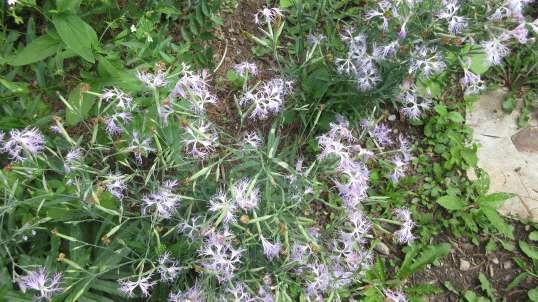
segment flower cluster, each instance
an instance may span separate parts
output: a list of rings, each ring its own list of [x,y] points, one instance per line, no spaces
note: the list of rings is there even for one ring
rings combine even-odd
[[[19,278],[18,280],[18,284],[22,292],[26,292],[27,289],[31,289],[37,292],[37,294],[35,297],[37,301],[44,300],[50,301],[55,293],[61,292],[63,289],[60,287],[62,275],[61,273],[55,273],[51,275],[44,267],[39,267],[37,270],[28,272],[28,274]]]
[[[263,120],[268,118],[268,117],[281,111],[283,107],[284,99],[292,90],[293,82],[284,80],[279,78],[275,78],[264,83],[263,83],[253,91],[247,91],[240,100],[240,105],[243,107],[249,107],[248,109],[250,113],[249,118],[256,120]]]
[[[10,138],[4,142],[4,138],[5,134],[0,132],[0,151],[8,154],[11,159],[16,162],[21,162],[25,160],[30,156],[35,156],[41,153],[44,148],[45,139],[39,130],[35,128],[27,128],[22,130],[14,129],[10,131]]]

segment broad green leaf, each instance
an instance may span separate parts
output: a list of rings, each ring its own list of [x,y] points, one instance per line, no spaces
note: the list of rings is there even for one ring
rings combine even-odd
[[[488,70],[490,66],[487,60],[486,54],[485,53],[483,49],[479,48],[476,48],[472,50],[473,53],[464,58],[464,61],[469,62],[470,62],[470,64],[469,69],[474,73],[478,75],[481,75],[488,71]]]
[[[67,11],[75,12],[80,6],[82,0],[56,0],[56,6],[58,10],[62,12]]]
[[[462,123],[464,120],[463,116],[458,112],[456,111],[452,111],[448,114],[448,118],[452,121],[456,123]]]
[[[61,14],[53,17],[52,21],[59,35],[69,49],[73,50],[77,54],[79,55],[87,61],[94,63],[95,61],[93,53],[92,46],[97,46],[98,42],[96,32],[85,22],[78,16],[71,14]]]
[[[538,287],[535,287],[535,288],[528,291],[528,296],[530,300],[530,301],[537,302],[538,302]]]
[[[538,250],[528,244],[527,242],[523,241],[519,241],[519,246],[522,251],[530,258],[534,260],[538,260]]]
[[[451,210],[460,210],[464,208],[467,204],[464,202],[458,197],[454,195],[447,195],[442,197],[438,198],[436,202],[446,209]]]
[[[9,64],[15,66],[20,66],[29,64],[37,62],[42,60],[58,52],[58,50],[64,45],[60,40],[56,39],[50,34],[45,34],[28,44],[25,48],[20,51],[13,57],[9,60]]]
[[[292,6],[292,0],[280,0],[280,2],[279,6],[282,8],[287,8],[291,6]]]
[[[513,194],[507,193],[494,193],[483,196],[480,197],[477,202],[479,206],[485,205],[496,209],[500,207],[506,200],[514,196]]]
[[[493,226],[501,233],[509,238],[513,239],[513,227],[505,223],[504,219],[498,214],[495,208],[483,205],[479,208],[482,212],[488,219]]]
[[[530,233],[529,236],[529,240],[536,241],[538,241],[538,231],[534,231]]]
[[[421,80],[417,81],[417,91],[420,96],[425,97],[436,97],[440,95],[441,95],[441,85],[436,81],[432,79],[429,79],[425,80]]]

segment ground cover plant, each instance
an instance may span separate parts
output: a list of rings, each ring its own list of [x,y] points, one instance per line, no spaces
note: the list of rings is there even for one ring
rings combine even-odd
[[[499,215],[497,210],[510,194],[489,192],[488,175],[477,168],[476,144],[472,143],[463,112],[488,85],[487,79],[509,78],[504,84],[527,91],[524,108],[531,106],[536,44],[537,20],[533,19],[531,0],[488,1],[484,0],[302,1],[62,1],[9,0],[2,3],[2,51],[0,56],[1,140],[0,273],[0,299],[15,301],[424,301],[428,299],[473,301],[522,300],[538,301],[538,237],[532,222],[516,223]],[[503,269],[468,268],[458,275],[449,261],[479,254],[502,263]],[[522,78],[513,78],[522,68],[529,72]],[[469,170],[478,175],[475,181],[466,176]]]

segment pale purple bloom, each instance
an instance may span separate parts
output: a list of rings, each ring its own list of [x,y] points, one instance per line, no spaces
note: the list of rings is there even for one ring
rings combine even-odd
[[[423,113],[431,108],[432,100],[428,97],[421,97],[417,95],[416,89],[417,88],[413,85],[409,87],[404,89],[400,95],[398,100],[403,104],[400,110],[401,114],[410,119],[415,119],[421,117]]]
[[[107,176],[105,188],[108,192],[119,200],[122,200],[124,197],[125,191],[127,188],[126,182],[123,176],[119,174],[110,174]]]
[[[82,151],[84,151],[80,148],[76,148],[71,150],[66,154],[64,162],[64,172],[66,173],[70,173],[73,168],[75,163],[79,162],[82,156]]]
[[[119,89],[115,87],[108,89],[104,89],[102,93],[101,94],[100,99],[106,102],[116,101],[117,102],[116,106],[123,111],[128,111],[132,110],[132,106],[133,98],[129,95],[120,89]]]
[[[138,288],[143,297],[149,297],[151,288],[156,284],[156,281],[151,281],[151,275],[143,277],[139,276],[136,281],[122,280],[118,282],[119,284],[119,291],[126,295],[126,296],[130,298],[135,296],[135,290]]]
[[[259,188],[255,186],[251,182],[250,178],[244,178],[234,183],[231,189],[232,198],[233,198],[236,205],[245,211],[249,211],[258,207],[260,197],[259,196]]]
[[[310,33],[307,37],[307,42],[311,45],[315,45],[319,44],[324,41],[326,40],[326,36],[322,34],[315,34]]]
[[[526,6],[535,0],[507,0],[502,7],[498,8],[489,18],[491,20],[499,20],[505,18],[513,18],[520,22],[525,20],[525,16],[523,14],[523,10]]]
[[[57,134],[61,134],[62,132],[62,128],[58,125],[52,125],[51,127],[50,125],[50,130],[55,133]]]
[[[446,65],[443,60],[443,57],[439,51],[434,47],[427,47],[423,45],[419,45],[411,51],[411,57],[409,69],[409,74],[420,74],[426,78],[428,78],[435,74],[438,74],[446,68]]]
[[[404,293],[400,290],[395,290],[385,289],[384,292],[386,299],[387,302],[406,302],[408,301],[407,298]]]
[[[243,77],[244,77],[248,75],[254,75],[254,76],[258,74],[258,70],[256,64],[245,61],[241,63],[234,65],[233,69],[237,72],[236,73]]]
[[[395,232],[394,235],[397,241],[402,244],[408,243],[413,241],[416,237],[412,234],[412,230],[415,226],[415,224],[411,217],[411,212],[407,209],[403,208],[399,208],[394,210],[393,212],[397,219],[403,223],[401,229]]]
[[[366,234],[371,230],[372,224],[367,219],[361,211],[353,210],[348,216],[348,221],[352,228],[351,234],[355,241],[362,243]]]
[[[1,146],[0,151],[8,154],[13,161],[18,162],[24,161],[27,158],[26,155],[37,155],[42,152],[44,148],[45,138],[37,128],[27,128],[22,130],[14,129],[10,131],[10,138],[5,143],[1,138],[0,140]],[[5,134],[2,133],[2,139]]]
[[[237,211],[237,206],[235,202],[229,199],[226,193],[220,190],[217,194],[212,197],[209,201],[209,211],[219,213],[222,218],[222,221],[226,224],[231,223],[235,223],[237,220],[235,214]]]
[[[443,10],[437,14],[437,18],[446,20],[448,23],[448,31],[454,35],[459,34],[467,27],[468,23],[466,18],[456,15],[460,7],[457,0],[443,0]]]
[[[460,79],[460,83],[465,90],[465,95],[472,95],[480,93],[480,92],[486,88],[484,81],[480,78],[480,76],[475,74],[469,70],[468,69],[464,69],[464,76]]]
[[[491,65],[500,65],[503,58],[510,53],[510,49],[504,45],[499,40],[494,38],[494,39],[480,43],[485,52],[487,60]]]
[[[399,150],[401,153],[405,162],[409,162],[410,161],[412,156],[410,143],[408,139],[402,134],[401,133],[398,137],[399,145],[400,145]]]
[[[261,145],[262,141],[256,132],[252,131],[250,131],[244,135],[242,143],[244,145],[248,145],[254,148],[258,148]]]
[[[306,282],[308,296],[314,297],[324,293],[329,289],[330,285],[331,277],[326,265],[322,264],[312,264],[308,266],[312,275],[309,281]]]
[[[155,150],[150,144],[150,139],[148,138],[141,139],[139,133],[135,131],[136,132],[133,132],[131,141],[127,149],[129,151],[134,153],[137,164],[141,165],[142,163],[142,155],[146,156],[150,153],[156,152],[155,151]]]
[[[394,57],[396,54],[400,46],[398,41],[394,41],[384,45],[374,45],[373,53],[372,55],[375,60],[379,61]]]
[[[256,24],[260,24],[261,23],[261,19],[263,16],[263,20],[267,23],[271,23],[278,17],[283,17],[282,9],[278,8],[270,8],[264,7],[263,9],[257,12],[254,16],[254,20]]]
[[[174,97],[181,97],[186,99],[191,105],[194,113],[199,114],[204,112],[206,104],[213,104],[217,103],[217,97],[212,94],[209,90],[209,73],[206,69],[196,73],[191,71],[189,66],[185,64],[183,66],[182,76],[176,84],[171,94]]]
[[[241,257],[244,250],[242,249],[237,249],[232,245],[232,241],[235,237],[226,228],[220,232],[212,231],[208,233],[206,239],[198,252],[202,258],[201,263],[205,270],[205,272],[215,275],[220,283],[231,280],[234,276],[234,272],[237,270],[238,266],[241,262]]]
[[[357,60],[357,71],[356,75],[357,85],[358,90],[363,92],[368,91],[376,87],[376,86],[381,80],[378,70],[375,64],[371,58],[365,57]]]
[[[271,80],[262,84],[253,92],[250,91],[244,94],[240,100],[240,104],[243,108],[249,106],[251,111],[249,117],[255,120],[262,120],[266,119],[271,115],[275,114],[281,111],[283,106],[285,96],[291,92],[292,88],[292,82],[277,78]]]
[[[272,243],[262,236],[261,237],[262,245],[263,249],[263,253],[268,259],[272,261],[274,258],[278,256],[283,245],[279,242]]]
[[[259,302],[274,302],[275,300],[275,299],[269,288],[260,287],[258,291],[258,297],[257,297]]]
[[[18,281],[18,285],[22,292],[26,292],[27,289],[31,289],[37,291],[37,295],[35,297],[36,301],[45,300],[50,301],[55,293],[61,292],[63,290],[60,286],[61,280],[61,273],[57,273],[51,274],[43,267],[38,267],[37,270],[28,272],[28,274],[19,278]]]
[[[191,287],[185,291],[183,292],[180,291],[175,293],[170,293],[168,300],[168,302],[205,302],[204,291],[201,286],[198,282],[198,280],[196,280],[195,284]]]
[[[528,30],[525,23],[522,23],[512,30],[503,32],[500,37],[499,39],[502,41],[508,40],[509,38],[513,38],[517,40],[520,44],[527,44],[532,41],[534,41],[534,39],[529,39],[528,36]]]
[[[340,161],[338,169],[340,172],[346,175],[347,181],[343,182],[334,179],[335,185],[347,208],[352,209],[356,207],[363,199],[367,197],[367,192],[369,185],[369,171],[364,163],[350,160],[348,158]]]
[[[377,124],[370,132],[371,137],[382,147],[384,147],[392,143],[392,139],[390,137],[391,129],[389,128],[384,124]]]
[[[120,122],[126,124],[124,123],[129,123],[132,119],[132,115],[128,112],[117,112],[106,118],[105,119],[106,128],[105,129],[107,133],[111,136],[117,135],[122,133],[125,131],[119,125]]]
[[[175,280],[178,276],[181,270],[177,261],[172,259],[169,252],[166,252],[160,256],[158,260],[158,265],[157,269],[161,277],[161,281],[169,283]]]
[[[167,84],[166,76],[164,72],[160,70],[157,70],[154,74],[144,71],[137,71],[137,76],[139,80],[145,83],[148,87],[152,88],[156,88],[161,87]]]
[[[400,155],[397,155],[392,158],[390,162],[393,164],[393,171],[390,175],[389,177],[393,183],[397,183],[399,180],[405,176],[405,172],[407,165],[407,164]]]
[[[146,194],[142,199],[142,213],[145,214],[147,213],[149,208],[154,208],[154,214],[158,217],[162,219],[167,219],[171,218],[176,211],[179,206],[181,199],[179,195],[172,192],[177,183],[176,181],[165,181],[159,188],[159,189],[149,194]]]
[[[164,103],[166,104],[161,104],[159,107],[159,115],[165,127],[168,126],[168,121],[169,117],[173,112],[174,114],[174,110],[171,104]]]
[[[196,240],[201,236],[203,224],[203,223],[204,222],[199,220],[203,220],[201,216],[192,216],[190,219],[190,223],[186,220],[178,224],[178,230],[184,235],[188,237],[191,241],[195,241]]]
[[[200,159],[204,159],[208,156],[215,151],[216,144],[218,140],[218,135],[214,128],[212,124],[208,122],[199,122],[197,126],[188,126],[185,130],[186,138],[182,139],[186,149],[186,150],[192,157]]]
[[[389,19],[387,16],[390,14],[395,17],[399,16],[398,15],[397,7],[392,4],[391,1],[384,0],[377,2],[378,5],[378,9],[373,9],[366,13],[365,20],[370,20],[374,18],[381,18],[382,22],[382,31],[387,32],[389,28]]]
[[[223,301],[227,301],[248,302],[252,302],[256,301],[254,300],[246,289],[246,285],[245,285],[240,281],[238,282],[234,282],[234,283],[233,287],[230,287],[230,286],[226,288],[226,292],[229,296],[226,298],[221,300]]]

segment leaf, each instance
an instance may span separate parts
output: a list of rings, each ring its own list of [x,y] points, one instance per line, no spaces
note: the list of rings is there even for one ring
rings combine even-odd
[[[495,208],[483,205],[479,207],[482,212],[488,219],[493,226],[494,227],[500,232],[504,235],[511,239],[513,239],[513,227],[505,223],[503,218],[498,214]]]
[[[451,245],[447,243],[443,243],[438,245],[428,246],[424,252],[417,258],[413,257],[415,260],[411,263],[404,261],[397,274],[397,278],[403,279],[415,272],[421,269],[427,265],[432,263],[439,258],[445,256],[449,253],[451,249]]]
[[[63,12],[66,11],[70,11],[75,12],[80,6],[82,0],[56,0],[56,6],[58,10]]]
[[[475,52],[472,54],[467,56],[466,61],[470,61],[470,64],[469,69],[474,73],[478,75],[482,75],[483,74],[488,70],[490,66],[488,62],[487,57],[485,53],[482,49],[476,48],[475,49],[471,51]]]
[[[478,158],[476,154],[476,149],[474,148],[464,148],[463,150],[462,148],[461,154],[464,160],[468,165],[472,167],[476,166],[478,162]]]
[[[479,206],[483,206],[483,205],[495,208],[496,209],[500,207],[506,200],[514,196],[514,194],[508,193],[493,193],[488,195],[482,196],[478,199],[477,203]]]
[[[451,210],[460,210],[464,208],[467,204],[464,202],[458,197],[454,195],[447,195],[442,197],[438,198],[436,202],[446,209]]]
[[[52,21],[59,35],[66,45],[70,49],[87,61],[93,63],[95,62],[92,49],[92,46],[97,46],[98,42],[97,35],[93,28],[76,15],[70,14],[60,14],[53,17]]]
[[[481,286],[482,290],[484,290],[490,299],[495,300],[493,289],[490,282],[485,275],[481,272],[479,274],[479,279]]]
[[[534,260],[538,260],[538,251],[534,248],[530,246],[527,242],[523,241],[519,241],[519,246],[522,251],[530,258]]]
[[[452,111],[448,114],[448,118],[452,121],[456,123],[462,123],[464,120],[463,116],[458,112],[456,111]]]
[[[528,296],[530,300],[530,301],[537,302],[538,302],[538,287],[536,287],[533,289],[528,291]]]
[[[13,57],[7,62],[13,66],[21,66],[33,63],[38,62],[56,53],[62,47],[63,43],[49,34],[45,34],[28,44],[25,48],[20,51]]]
[[[538,241],[538,231],[534,231],[530,233],[529,236],[529,240],[536,241]]]
[[[0,83],[10,91],[15,94],[26,94],[29,92],[28,85],[27,83],[19,82],[14,82],[6,80],[2,78],[0,78]]]
[[[287,8],[291,6],[292,6],[292,0],[280,0],[279,5],[282,8]]]
[[[89,90],[89,85],[85,83],[80,83],[70,92],[69,97],[67,101],[69,106],[66,106],[66,124],[70,126],[75,125],[83,120],[88,117],[90,109],[91,109],[95,102],[95,96],[83,92]]]

